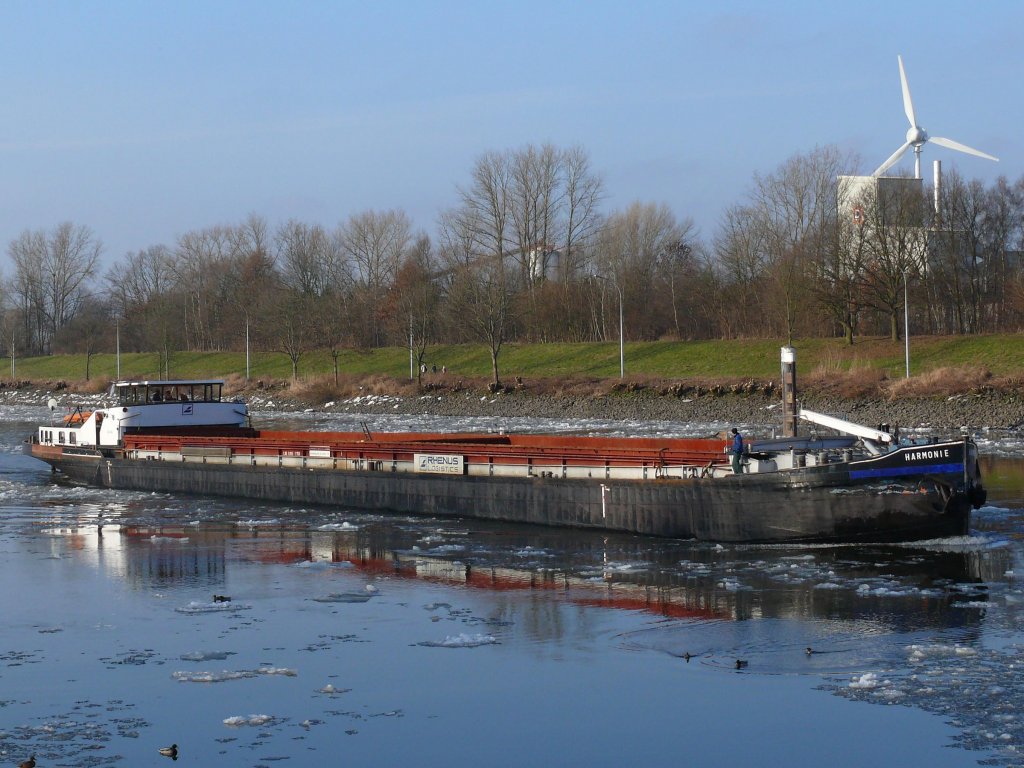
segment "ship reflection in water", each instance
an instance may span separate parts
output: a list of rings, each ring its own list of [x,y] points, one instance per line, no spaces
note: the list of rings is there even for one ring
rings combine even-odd
[[[200,523],[193,525],[148,525],[82,520],[80,524],[46,529],[46,533],[66,538],[73,550],[136,588],[160,588],[178,583],[223,592],[233,560],[270,565],[344,564],[369,578],[410,579],[494,593],[538,591],[575,605],[638,611],[679,619],[749,620],[786,618],[875,623],[898,632],[978,624],[978,612],[961,610],[963,602],[981,603],[988,599],[987,582],[999,578],[1012,567],[1012,551],[1007,547],[983,548],[943,540],[924,546],[723,547],[584,532],[504,526],[461,528],[447,520],[440,528],[404,519],[397,524],[375,517],[368,522],[333,524],[311,527],[275,520]]]

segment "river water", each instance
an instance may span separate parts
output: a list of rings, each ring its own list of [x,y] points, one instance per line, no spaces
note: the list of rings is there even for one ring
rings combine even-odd
[[[1024,444],[1017,435],[979,435],[990,500],[973,518],[971,536],[896,546],[743,547],[296,507],[211,498],[103,491],[53,481],[47,466],[21,454],[22,441],[49,413],[41,407],[0,407],[0,764],[15,764],[35,753],[38,766],[161,765],[158,748],[178,744],[178,762],[195,765],[259,766],[357,762],[414,766],[831,765],[1024,765],[1024,542]],[[567,429],[576,425],[542,422],[267,414],[267,422],[322,428],[419,429]],[[614,433],[687,434],[715,431],[725,425],[592,423],[584,428]]]

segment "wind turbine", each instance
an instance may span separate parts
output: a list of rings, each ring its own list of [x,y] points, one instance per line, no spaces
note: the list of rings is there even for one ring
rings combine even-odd
[[[906,134],[906,142],[889,157],[872,175],[876,177],[880,176],[899,160],[910,147],[914,147],[915,159],[915,178],[921,179],[921,149],[925,143],[929,142],[951,149],[998,162],[998,158],[949,139],[931,136],[922,128],[917,123],[902,59],[898,56],[904,108],[910,127]]]

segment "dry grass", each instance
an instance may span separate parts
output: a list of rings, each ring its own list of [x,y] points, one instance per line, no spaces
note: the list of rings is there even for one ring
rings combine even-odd
[[[1004,389],[1005,383],[994,382],[991,372],[986,369],[972,366],[938,368],[910,378],[898,379],[889,382],[885,388],[887,396],[891,398],[926,397],[945,396],[975,392],[987,389]]]
[[[282,394],[298,401],[311,404],[318,404],[365,395],[406,395],[416,393],[416,387],[411,383],[380,374],[361,376],[350,374],[339,375],[337,383],[332,375],[303,378],[282,387]]]
[[[798,376],[799,389],[804,392],[844,399],[889,399],[937,397],[981,391],[1019,391],[1024,389],[1024,377],[995,378],[987,369],[974,366],[940,368],[908,379],[891,379],[884,370],[837,357],[826,361],[807,374]],[[778,381],[746,378],[704,377],[673,379],[644,375],[631,375],[625,379],[592,377],[510,378],[502,380],[506,393],[573,399],[589,399],[613,396],[687,397],[728,396],[779,398]],[[450,394],[460,392],[487,393],[490,379],[459,376],[453,374],[427,373],[420,386],[406,379],[383,375],[342,374],[336,386],[333,375],[306,377],[294,382],[288,379],[264,379],[247,383],[241,375],[227,376],[225,392],[232,395],[259,392],[270,393],[312,406],[369,394],[413,397],[423,393]],[[104,386],[101,380],[90,382],[67,382],[73,391],[99,391]]]
[[[848,399],[878,397],[881,393],[888,376],[883,370],[867,367],[859,367],[845,370],[820,366],[803,378],[798,374],[797,380],[798,388],[819,394]]]

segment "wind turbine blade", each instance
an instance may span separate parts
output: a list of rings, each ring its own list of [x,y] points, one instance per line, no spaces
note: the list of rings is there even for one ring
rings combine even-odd
[[[910,142],[906,142],[887,159],[871,176],[880,176],[899,160],[906,151],[912,146]]]
[[[900,72],[903,100],[905,113],[912,127],[916,128],[917,124],[913,107],[908,83],[902,59],[898,54],[898,60]]]
[[[931,136],[929,141],[941,146],[998,162],[998,158],[995,157],[952,140],[940,137]]]

